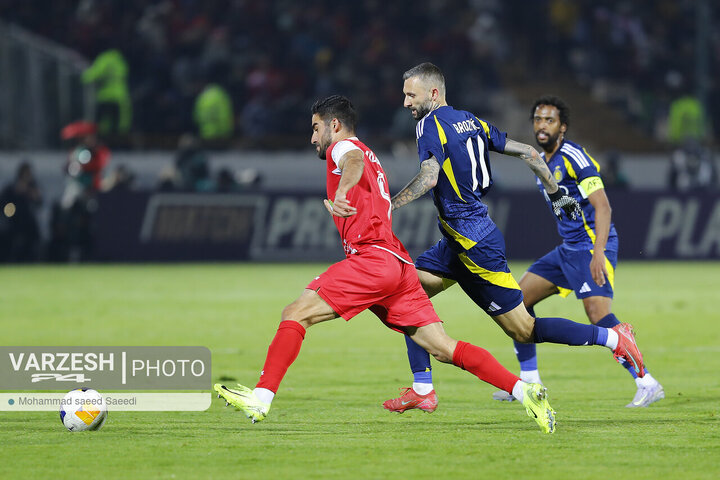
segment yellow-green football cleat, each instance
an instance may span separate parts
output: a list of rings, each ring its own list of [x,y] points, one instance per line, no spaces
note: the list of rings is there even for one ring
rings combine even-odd
[[[266,417],[270,409],[270,404],[264,403],[260,401],[251,389],[242,385],[238,384],[236,388],[231,389],[222,384],[215,384],[214,389],[217,393],[219,398],[225,399],[226,405],[231,405],[240,410],[254,423],[261,421]]]
[[[533,384],[523,383],[522,387],[523,391],[523,398],[522,403],[525,407],[528,415],[535,420],[543,432],[550,434],[554,432],[555,428],[555,412],[549,404],[547,398],[547,389],[540,384],[532,383]]]

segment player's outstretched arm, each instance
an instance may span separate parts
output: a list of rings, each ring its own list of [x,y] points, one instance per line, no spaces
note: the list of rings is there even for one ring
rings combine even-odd
[[[437,184],[440,168],[440,164],[434,156],[432,156],[421,163],[420,172],[397,194],[392,199],[392,208],[396,209],[411,202],[416,199],[419,198],[431,189]]]
[[[547,165],[538,152],[534,148],[529,145],[507,138],[504,153],[513,156],[521,158],[542,182],[548,194],[554,193],[558,190],[558,186]]]
[[[349,190],[359,182],[362,176],[364,169],[363,153],[359,150],[351,150],[341,157],[338,166],[342,173],[335,196],[334,201],[324,200],[324,204],[330,213],[336,216],[347,217],[357,214],[357,209],[350,205],[346,197]]]
[[[579,219],[582,214],[580,206],[577,201],[560,190],[546,163],[535,149],[528,145],[507,138],[504,153],[513,156],[519,157],[524,161],[540,180],[548,194],[552,205],[553,211],[557,218],[561,220],[563,212],[569,218],[573,220]]]

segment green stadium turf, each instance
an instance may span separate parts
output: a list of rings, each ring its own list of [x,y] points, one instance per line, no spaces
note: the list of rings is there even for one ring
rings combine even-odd
[[[255,425],[214,397],[209,411],[180,413],[113,412],[100,432],[68,433],[55,412],[0,413],[0,478],[313,478],[381,478],[602,479],[717,478],[720,455],[720,316],[717,305],[720,263],[623,263],[617,271],[615,313],[621,320],[633,322],[649,369],[665,387],[666,399],[646,409],[624,409],[636,390],[632,380],[603,347],[539,346],[541,372],[559,421],[555,435],[543,435],[519,405],[495,402],[490,398],[494,388],[451,366],[435,364],[435,383],[441,404],[434,414],[413,411],[400,415],[384,412],[380,404],[410,382],[403,339],[366,312],[348,323],[340,319],[310,329],[297,362],[289,370],[266,421]],[[281,311],[325,265],[114,265],[1,267],[0,318],[4,345],[205,345],[213,351],[213,379],[230,377],[251,386],[255,384]],[[454,286],[433,301],[450,335],[485,347],[513,371],[518,370],[510,340]],[[565,316],[585,322],[580,301],[554,298],[537,307],[538,314]],[[519,278],[526,263],[511,265]]]

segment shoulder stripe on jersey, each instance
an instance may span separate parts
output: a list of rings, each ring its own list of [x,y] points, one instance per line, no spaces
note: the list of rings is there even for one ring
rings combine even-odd
[[[487,123],[476,116],[475,117],[481,125],[487,137],[489,138],[490,133],[489,132],[489,127]]]
[[[427,118],[430,114],[431,113],[428,113],[419,121],[416,127],[416,138],[418,139],[423,135],[424,131],[424,123]]]
[[[582,149],[585,154],[592,161],[596,168],[599,173],[600,171],[600,166],[596,160],[591,156],[590,155],[584,147]]]
[[[589,162],[582,155],[579,151],[569,148],[562,147],[561,151],[562,151],[572,158],[575,162],[580,168],[580,169],[585,168],[589,166]]]
[[[458,196],[463,202],[467,203],[463,198],[461,194],[452,168],[452,164],[449,157],[444,159],[442,166],[442,170],[443,170],[455,192]],[[436,115],[433,115],[434,119],[438,132],[439,139],[441,143],[443,150],[443,154],[445,154],[445,146],[447,143],[447,137]]]
[[[438,133],[440,141],[443,146],[447,144],[447,137],[436,115],[433,117],[438,130]]]
[[[562,155],[563,160],[567,171],[570,177],[576,180],[577,180],[577,175],[572,166],[572,162],[570,162],[566,156]]]
[[[581,151],[567,144],[564,144],[561,149],[562,152],[566,153],[573,158],[580,168],[584,168],[589,167],[589,163]]]

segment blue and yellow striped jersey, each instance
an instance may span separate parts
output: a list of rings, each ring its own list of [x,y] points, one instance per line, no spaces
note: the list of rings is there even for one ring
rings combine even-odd
[[[598,188],[602,188],[599,165],[587,152],[584,148],[577,144],[564,139],[560,147],[547,163],[550,170],[561,189],[578,201],[582,209],[583,214],[581,219],[574,221],[569,219],[564,214],[557,224],[558,231],[565,244],[574,249],[593,249],[595,238],[595,210],[588,199],[588,195]],[[617,235],[614,225],[611,225],[606,249],[617,250]],[[548,205],[552,209],[549,198],[540,180],[536,179],[537,184]]]
[[[500,132],[497,128],[466,111],[456,110],[450,106],[444,106],[432,111],[419,121],[416,129],[419,160],[424,161],[433,156],[437,159],[441,168],[437,183],[433,190],[433,196],[440,218],[440,229],[445,236],[455,240],[466,249],[483,238],[495,227],[488,215],[487,206],[480,201],[493,184],[488,152],[490,150],[503,153],[506,141],[506,133]]]

